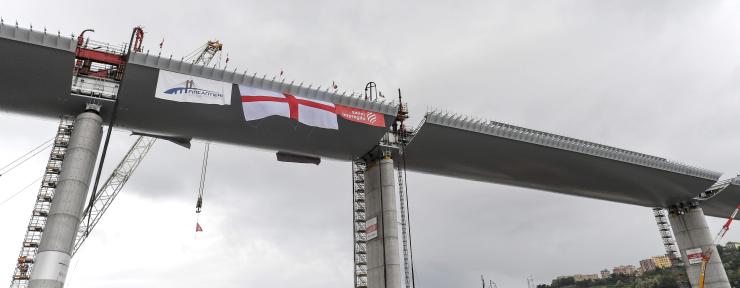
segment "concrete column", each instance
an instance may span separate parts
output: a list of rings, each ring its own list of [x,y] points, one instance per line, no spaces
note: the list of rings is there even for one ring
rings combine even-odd
[[[365,178],[366,196],[366,212],[368,224],[367,260],[368,264],[368,288],[401,288],[401,278],[399,246],[399,234],[397,222],[397,207],[395,187],[394,164],[390,156],[386,156],[381,159],[368,162]],[[374,218],[376,222],[377,236],[371,239],[373,229],[372,224]]]
[[[40,242],[39,251],[35,260],[30,280],[30,288],[63,288],[71,257],[71,254],[85,204],[102,136],[102,119],[96,112],[84,112],[77,117],[74,126],[67,151],[62,165],[61,172],[44,231]]]
[[[702,209],[698,208],[691,208],[684,214],[678,215],[670,214],[669,221],[672,227],[687,273],[690,283],[692,287],[699,287],[700,264],[689,264],[686,251],[689,250],[699,248],[704,252],[708,247],[713,250],[710,262],[708,263],[705,275],[705,288],[731,288],[719,254],[713,244],[714,238],[710,231]]]

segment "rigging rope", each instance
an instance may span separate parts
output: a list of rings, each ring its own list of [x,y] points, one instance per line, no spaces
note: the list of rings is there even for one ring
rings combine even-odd
[[[35,147],[26,153],[14,160],[4,166],[0,170],[0,176],[8,173],[24,163],[37,155],[53,144],[49,143],[55,139],[53,138],[50,139]]]

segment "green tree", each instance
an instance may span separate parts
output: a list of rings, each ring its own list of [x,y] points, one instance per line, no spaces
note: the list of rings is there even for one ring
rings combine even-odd
[[[670,273],[663,273],[657,277],[656,282],[657,282],[655,288],[678,288],[677,281],[675,277]]]

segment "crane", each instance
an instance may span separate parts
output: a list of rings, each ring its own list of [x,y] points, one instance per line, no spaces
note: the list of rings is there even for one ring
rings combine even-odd
[[[699,287],[704,288],[705,276],[706,269],[714,250],[713,248],[717,246],[719,242],[729,229],[732,222],[737,215],[740,208],[739,204],[727,220],[717,235],[714,241],[712,246],[708,247],[702,254],[702,259],[699,277]]]
[[[91,204],[86,209],[78,231],[73,250],[73,255],[77,252],[95,226],[100,220],[105,212],[122,189],[132,174],[149,151],[157,138],[141,135],[135,142],[101,188],[97,192],[96,196]],[[223,45],[217,41],[208,41],[205,45],[198,48],[199,54],[195,55],[195,63],[204,65],[208,65],[217,53],[222,50]],[[197,207],[197,213],[200,213],[202,203],[203,185],[208,156],[208,144],[206,144],[206,150],[204,157],[203,172],[201,176],[201,185],[199,192]],[[134,49],[141,44],[137,37],[137,39]]]
[[[488,288],[498,288],[497,284],[493,281],[489,279],[489,283]],[[486,288],[486,283],[483,275],[481,275],[481,278],[482,288]]]
[[[205,66],[208,66],[213,59],[223,50],[223,44],[218,40],[210,41],[209,39],[205,44],[201,46],[184,58],[185,60],[192,61],[193,64],[197,64]]]
[[[76,253],[109,207],[149,151],[156,139],[151,137],[139,136],[121,161],[101,187],[97,192],[93,204],[86,208],[78,230],[72,254]]]

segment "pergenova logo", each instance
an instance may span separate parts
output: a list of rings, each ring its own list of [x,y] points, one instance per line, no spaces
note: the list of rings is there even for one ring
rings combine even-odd
[[[377,115],[376,117],[375,113],[369,111],[365,114],[367,114],[367,118],[369,122],[373,124],[376,123],[377,119]]]

